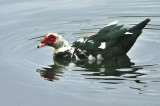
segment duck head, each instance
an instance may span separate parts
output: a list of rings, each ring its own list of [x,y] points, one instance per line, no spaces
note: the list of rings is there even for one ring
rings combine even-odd
[[[40,44],[36,47],[39,48],[45,46],[50,46],[56,49],[56,50],[64,47],[70,47],[68,43],[62,36],[57,34],[58,33],[47,33],[44,38],[44,39],[41,40],[41,44]]]
[[[47,33],[44,38],[44,39],[41,40],[41,44],[40,44],[36,47],[39,48],[45,46],[53,46],[56,41],[59,37],[57,34],[53,33]]]

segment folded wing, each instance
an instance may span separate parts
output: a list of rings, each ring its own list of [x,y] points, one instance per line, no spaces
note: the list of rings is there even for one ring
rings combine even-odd
[[[95,51],[101,49],[106,49],[111,47],[123,36],[125,36],[125,33],[128,31],[127,28],[122,27],[125,25],[117,25],[117,22],[119,21],[116,21],[112,23],[107,25],[107,26],[101,29],[97,34],[87,37],[82,38],[74,42],[73,41],[72,47],[79,48],[83,50],[88,50]],[[106,48],[102,48],[99,46],[102,46],[102,43],[105,47]]]

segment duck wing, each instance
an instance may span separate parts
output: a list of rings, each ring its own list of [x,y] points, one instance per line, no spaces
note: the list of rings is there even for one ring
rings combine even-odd
[[[88,52],[88,50],[93,51],[101,49],[104,49],[112,47],[122,36],[124,36],[127,31],[127,28],[122,27],[125,25],[117,25],[117,22],[119,21],[114,21],[116,22],[113,22],[109,24],[105,27],[100,30],[97,34],[87,37],[82,38],[74,42],[73,41],[72,47],[78,48],[83,50],[87,50]]]
[[[87,37],[82,38],[74,42],[73,41],[72,47],[76,48],[75,49],[73,53],[77,57],[81,59],[84,59],[90,57],[98,58],[99,57],[107,58],[120,56],[126,54],[134,44],[136,40],[142,32],[142,30],[147,24],[150,20],[151,19],[147,19],[129,29],[123,27],[123,25],[117,25],[117,21],[107,25],[107,26],[101,29],[97,34]]]

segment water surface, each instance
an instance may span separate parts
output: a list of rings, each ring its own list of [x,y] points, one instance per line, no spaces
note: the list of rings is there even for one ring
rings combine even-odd
[[[108,0],[87,0],[83,1],[73,0],[45,0],[47,1],[39,0],[30,0],[24,1],[16,0],[12,1],[6,0],[0,0],[0,35],[1,33],[0,40],[0,69],[1,67],[0,81],[1,85],[0,90],[0,106],[42,106],[47,105],[66,106],[104,106],[108,105],[117,106],[159,106],[160,96],[160,61],[159,57],[160,51],[160,21],[159,23],[160,17],[159,12],[160,4],[160,0],[131,0],[133,1],[123,0],[110,1]],[[143,34],[138,39],[136,43],[127,55],[116,58],[103,61],[82,61],[58,60],[54,61],[52,56],[53,48],[49,47],[44,47],[40,49],[36,48],[45,34],[49,32],[55,32],[61,34],[70,44],[74,41],[82,37],[94,34],[100,29],[110,22],[118,20],[120,24],[125,24],[128,28],[147,18],[151,18],[152,20],[143,31]]]

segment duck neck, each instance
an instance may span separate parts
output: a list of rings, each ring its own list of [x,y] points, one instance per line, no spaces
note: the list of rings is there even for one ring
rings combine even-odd
[[[59,53],[64,53],[62,52],[70,51],[70,47],[71,48],[66,40],[62,38],[63,39],[57,39],[53,46],[55,50],[54,49],[53,56],[54,56]]]

